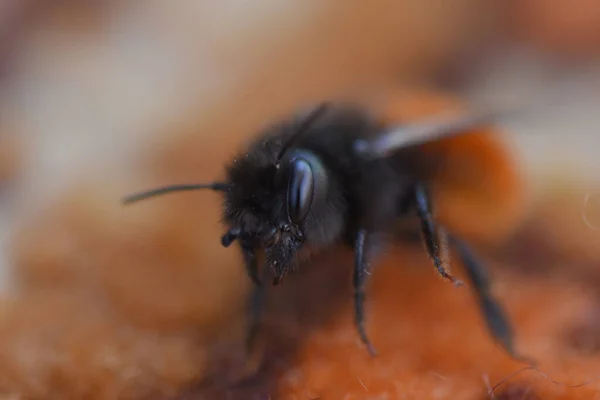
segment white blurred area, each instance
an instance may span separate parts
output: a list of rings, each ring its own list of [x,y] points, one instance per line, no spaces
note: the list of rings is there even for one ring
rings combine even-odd
[[[500,125],[505,129],[530,177],[533,188],[546,184],[545,177],[562,176],[566,179],[572,179],[584,185],[597,186],[600,182],[600,161],[598,154],[600,145],[600,65],[572,66],[558,66],[543,57],[515,50],[512,54],[502,55],[491,61],[485,75],[474,79],[467,92],[472,103],[487,102],[507,103],[513,101],[519,104],[531,104],[535,109],[519,118],[508,119]]]
[[[13,55],[13,66],[10,77],[2,84],[0,92],[0,115],[12,122],[26,143],[24,168],[0,208],[0,242],[4,249],[0,254],[0,274],[7,274],[6,243],[16,218],[56,200],[66,186],[78,179],[98,175],[108,179],[112,176],[136,176],[136,160],[144,154],[152,140],[141,140],[157,134],[157,126],[192,111],[199,115],[220,101],[227,101],[228,95],[243,83],[250,63],[257,68],[270,57],[281,53],[285,40],[293,41],[293,25],[311,22],[309,12],[318,6],[313,2],[296,2],[294,7],[274,1],[260,3],[261,7],[251,6],[252,2],[237,2],[211,8],[211,16],[202,12],[207,2],[178,2],[176,11],[172,2],[149,2],[152,6],[120,8],[101,17],[106,27],[101,35],[88,28],[57,30],[52,25],[40,27],[29,32]],[[504,126],[533,182],[538,184],[547,170],[559,171],[597,184],[600,164],[597,153],[600,147],[600,67],[559,67],[527,52],[514,51],[498,57],[481,76],[473,78],[467,93],[474,103],[496,97],[519,98],[552,92],[565,98],[554,107],[541,110],[523,121],[505,121]],[[271,48],[249,45],[266,37],[263,31],[242,38],[232,32],[245,32],[244,25],[260,25],[262,19],[266,22],[278,21],[274,34],[269,35]],[[0,281],[8,289],[9,277],[2,275]]]

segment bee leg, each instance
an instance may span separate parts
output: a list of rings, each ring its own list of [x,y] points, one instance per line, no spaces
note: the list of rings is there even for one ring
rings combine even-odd
[[[444,278],[449,280],[457,286],[463,286],[462,282],[447,272],[443,264],[441,257],[441,246],[440,233],[432,215],[430,197],[426,188],[421,184],[417,184],[414,190],[414,200],[418,216],[421,221],[421,230],[423,234],[428,253],[432,260],[439,274]]]
[[[490,281],[486,270],[482,264],[478,261],[472,251],[463,241],[452,235],[448,235],[450,245],[457,250],[463,264],[468,277],[471,282],[485,320],[489,330],[494,338],[502,345],[510,356],[517,360],[532,363],[532,361],[517,354],[514,349],[512,328],[503,309],[492,295]]]
[[[264,308],[264,302],[267,286],[261,283],[252,287],[252,291],[248,299],[248,304],[249,312],[245,334],[244,349],[241,365],[233,365],[226,375],[226,383],[233,386],[243,385],[253,379],[259,371],[263,363],[264,355],[264,340],[259,340],[259,336],[261,325],[261,321]]]
[[[256,258],[255,249],[252,244],[245,240],[241,240],[240,245],[242,249],[244,259],[244,263],[249,277],[252,281],[257,286],[261,285],[261,280],[258,275],[258,266]]]
[[[365,301],[364,286],[368,274],[369,276],[368,264],[366,261],[365,252],[367,232],[364,230],[359,230],[356,237],[354,249],[355,253],[355,261],[353,277],[355,312],[355,321],[358,332],[362,342],[367,348],[367,350],[372,357],[376,357],[377,353],[366,333],[364,325],[364,299]]]
[[[248,324],[246,328],[245,341],[244,361],[241,369],[235,368],[231,373],[229,380],[233,385],[242,384],[253,378],[262,366],[264,352],[263,349],[265,342],[259,338],[262,322],[262,317],[264,309],[267,286],[263,283],[259,283],[258,285],[254,285],[249,300],[249,309]],[[263,272],[263,276],[268,270],[266,267]]]
[[[249,323],[246,340],[246,349],[247,353],[252,353],[260,329],[262,316],[264,310],[266,293],[266,286],[262,280],[254,287],[250,297],[249,306],[250,310]],[[264,279],[269,270],[265,267],[262,274]]]

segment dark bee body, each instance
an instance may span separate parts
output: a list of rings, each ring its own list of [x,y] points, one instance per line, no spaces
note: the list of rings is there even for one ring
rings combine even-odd
[[[383,237],[393,238],[401,218],[411,215],[417,216],[428,253],[440,275],[456,284],[462,284],[447,272],[442,261],[442,231],[433,217],[427,179],[440,161],[424,158],[417,145],[403,147],[387,157],[371,157],[360,150],[357,144],[377,137],[387,128],[363,110],[351,107],[321,107],[307,117],[279,123],[268,128],[226,167],[227,182],[195,186],[195,188],[210,188],[224,192],[223,221],[229,230],[221,239],[225,247],[237,241],[242,249],[248,274],[256,286],[252,301],[252,316],[247,345],[252,345],[257,331],[264,298],[265,280],[269,273],[274,275],[273,284],[279,284],[305,255],[326,250],[335,245],[345,245],[354,250],[353,279],[356,323],[361,338],[372,354],[376,354],[363,327],[364,284],[368,274],[373,251]],[[512,334],[503,312],[491,295],[486,274],[464,243],[449,233],[448,239],[458,252],[475,291],[490,331],[514,357]],[[130,201],[173,190],[194,189],[194,185],[158,189],[132,197]],[[260,274],[256,253],[263,250],[266,266]]]
[[[372,230],[390,230],[399,211],[399,198],[408,190],[413,180],[409,173],[397,170],[389,159],[366,159],[353,151],[356,140],[376,134],[381,127],[358,109],[342,109],[330,112],[318,121],[296,141],[282,160],[280,169],[274,167],[277,156],[283,144],[294,133],[295,123],[288,122],[274,126],[252,144],[248,151],[237,157],[227,168],[228,181],[234,184],[225,194],[224,213],[224,223],[250,234],[265,237],[279,228],[290,227],[287,208],[288,184],[290,172],[289,161],[297,157],[309,158],[315,172],[315,186],[324,193],[318,193],[306,218],[299,226],[304,245],[313,250],[323,249],[340,242],[352,245],[359,226]]]

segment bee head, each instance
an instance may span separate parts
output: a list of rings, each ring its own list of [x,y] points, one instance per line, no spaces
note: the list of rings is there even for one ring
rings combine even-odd
[[[327,246],[341,232],[343,223],[343,198],[337,189],[338,187],[320,158],[312,152],[302,148],[291,148],[276,166],[273,155],[269,148],[261,145],[251,149],[247,156],[238,157],[227,170],[231,189],[225,192],[224,211],[223,221],[237,234],[236,238],[250,244],[254,247],[264,249],[266,263],[275,276],[275,283],[280,282],[286,274],[294,268],[298,260],[317,248]]]
[[[318,155],[300,146],[293,146],[294,142],[326,108],[321,107],[302,120],[299,129],[292,126],[277,126],[275,130],[251,145],[247,152],[235,158],[227,169],[231,190],[225,193],[224,222],[234,231],[239,233],[239,239],[264,250],[266,263],[275,276],[274,282],[278,283],[293,269],[299,259],[317,249],[330,244],[342,232],[344,203],[336,183]]]
[[[295,265],[299,254],[308,254],[311,250],[331,244],[343,229],[345,206],[341,192],[318,156],[309,150],[293,146],[296,139],[309,128],[328,107],[325,103],[302,119],[299,127],[291,129],[291,135],[284,135],[280,132],[253,143],[248,151],[235,158],[227,168],[227,181],[207,184],[175,185],[159,188],[127,197],[124,202],[129,203],[168,192],[209,188],[224,193],[223,222],[230,228],[222,238],[222,243],[226,248],[238,239],[244,249],[264,249],[267,267],[273,271],[275,284],[279,283]]]
[[[309,253],[304,243],[321,245],[318,235],[313,234],[315,230],[322,229],[319,225],[326,222],[321,214],[328,207],[329,177],[326,169],[319,158],[308,150],[292,149],[288,153],[275,173],[275,186],[280,200],[272,211],[271,215],[275,222],[273,229],[267,234],[265,246],[266,261],[271,267],[275,276],[275,283],[279,283],[293,266],[299,251],[304,250]]]

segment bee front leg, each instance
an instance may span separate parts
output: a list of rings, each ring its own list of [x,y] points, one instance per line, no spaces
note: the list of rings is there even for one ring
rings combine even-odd
[[[261,286],[261,280],[258,273],[258,264],[257,264],[255,248],[249,241],[245,240],[240,240],[240,244],[244,258],[244,262],[248,276],[256,286]]]
[[[266,273],[268,273],[268,268],[264,268],[263,273],[263,282],[253,286],[248,302],[249,313],[246,326],[244,356],[242,364],[239,368],[234,368],[228,379],[231,384],[236,385],[242,384],[253,378],[262,366],[264,355],[264,340],[260,340],[259,336],[262,324],[262,318],[265,306],[265,302],[267,286],[263,283]]]
[[[246,340],[246,352],[249,354],[253,352],[258,334],[260,330],[263,312],[265,307],[266,287],[263,279],[253,287],[249,303],[250,314],[249,317],[249,323]],[[269,271],[268,268],[264,268],[262,272],[263,278],[265,278]]]
[[[421,221],[421,230],[423,234],[428,253],[432,260],[439,274],[444,278],[449,280],[457,286],[463,286],[462,282],[447,272],[443,264],[441,257],[441,246],[440,233],[432,215],[432,207],[429,193],[423,184],[417,184],[414,190],[414,202],[418,216]]]
[[[362,342],[367,348],[367,350],[372,357],[376,357],[377,353],[366,333],[364,325],[364,300],[365,302],[364,285],[367,277],[370,273],[368,263],[365,256],[367,233],[365,230],[359,230],[356,236],[354,249],[355,253],[355,258],[353,278],[355,311],[355,321],[358,332]]]

